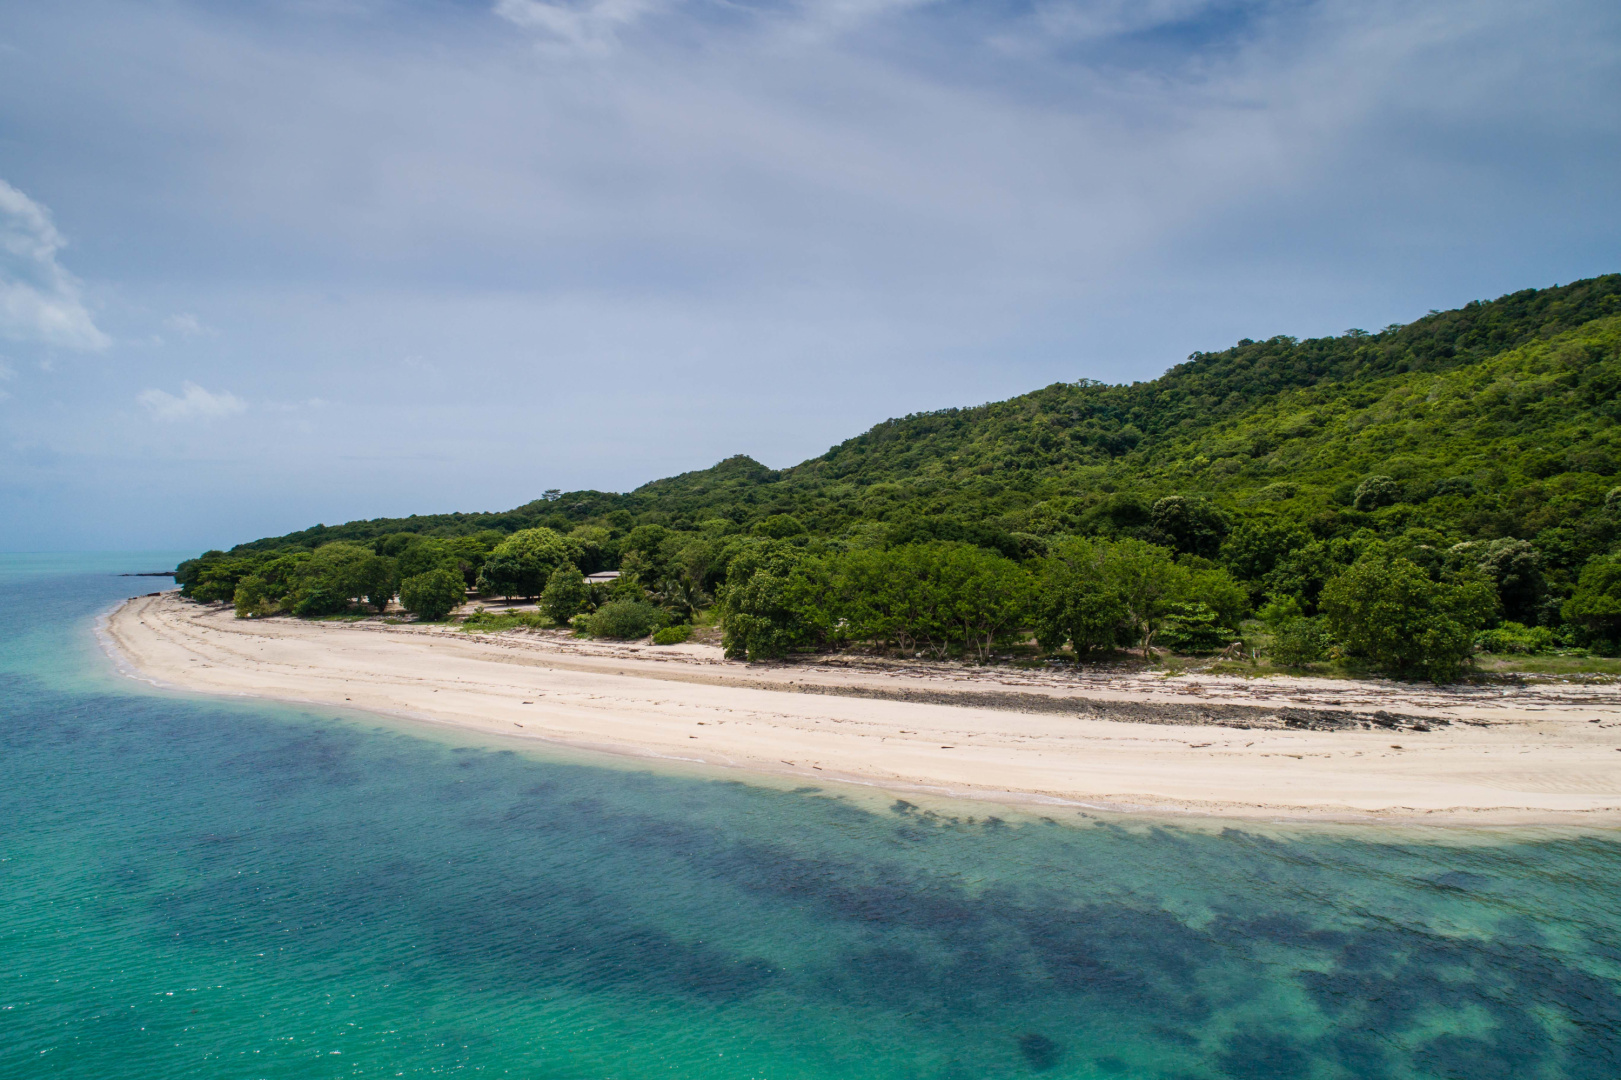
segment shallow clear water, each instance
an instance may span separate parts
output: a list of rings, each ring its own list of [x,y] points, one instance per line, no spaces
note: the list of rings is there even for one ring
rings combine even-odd
[[[112,573],[172,565],[173,556],[0,558],[0,1076],[278,1077],[411,1076],[463,1071],[545,1078],[646,1078],[1343,1077],[1621,1077],[1621,837],[1190,828],[1069,813],[1054,823],[973,806],[937,812],[827,789],[791,791],[558,759],[355,715],[164,694],[116,674],[92,639],[93,618],[118,598],[158,586]]]

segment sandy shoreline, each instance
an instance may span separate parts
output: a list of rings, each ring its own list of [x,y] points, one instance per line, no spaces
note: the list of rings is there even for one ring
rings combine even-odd
[[[1610,687],[1552,686],[1442,689],[1314,680],[1096,675],[826,661],[768,666],[726,662],[713,647],[609,645],[531,631],[479,636],[441,628],[268,619],[248,621],[165,594],[130,599],[106,618],[102,638],[127,674],[187,691],[335,705],[588,749],[717,767],[968,798],[1225,816],[1403,823],[1621,825],[1621,693]]]

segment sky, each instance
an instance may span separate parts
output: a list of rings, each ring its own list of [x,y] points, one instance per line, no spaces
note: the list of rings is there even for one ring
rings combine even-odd
[[[552,488],[620,491],[743,452],[775,468],[798,463],[890,416],[1001,399],[1063,380],[1150,380],[1191,352],[1279,334],[1308,337],[1410,321],[1429,310],[1621,270],[1621,7],[1612,0],[1055,0],[1033,3],[902,0],[71,0],[0,3],[0,550],[203,549],[350,518],[513,508]]]

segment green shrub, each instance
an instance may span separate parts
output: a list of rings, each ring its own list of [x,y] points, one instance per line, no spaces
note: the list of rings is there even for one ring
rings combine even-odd
[[[1583,568],[1573,596],[1563,604],[1562,613],[1565,621],[1579,627],[1588,641],[1606,643],[1602,650],[1606,655],[1613,649],[1607,644],[1621,637],[1621,556],[1592,558]]]
[[[624,640],[645,637],[661,625],[664,615],[657,607],[644,601],[632,600],[615,600],[603,605],[586,619],[586,630],[592,637]]]
[[[1301,667],[1324,659],[1331,644],[1330,639],[1321,619],[1300,617],[1287,621],[1276,629],[1269,651],[1271,658],[1278,664],[1288,667]]]
[[[258,575],[251,575],[242,579],[236,588],[233,599],[236,617],[241,618],[249,618],[262,616],[274,613],[279,607],[275,600],[269,597],[270,586],[264,578]]]
[[[339,592],[336,587],[324,581],[302,587],[297,593],[291,608],[293,614],[300,617],[318,617],[346,612],[350,606],[350,598],[348,594]]]
[[[1477,571],[1459,574],[1452,582],[1437,582],[1410,560],[1375,550],[1325,586],[1320,603],[1330,631],[1354,655],[1361,656],[1398,675],[1418,673],[1438,682],[1455,678],[1473,650],[1476,635],[1497,609],[1496,589]]]
[[[1156,640],[1176,652],[1190,654],[1215,652],[1235,640],[1235,634],[1222,625],[1216,612],[1204,602],[1193,601],[1174,603],[1164,618]]]
[[[1033,606],[1037,640],[1046,651],[1055,652],[1068,642],[1078,659],[1091,652],[1113,649],[1118,639],[1129,636],[1124,602],[1107,579],[1105,561],[1108,546],[1071,538],[1051,547],[1052,555],[1044,562]]]
[[[1528,654],[1543,654],[1553,651],[1560,643],[1555,633],[1547,627],[1528,627],[1516,622],[1509,621],[1494,629],[1485,631],[1476,636],[1476,645],[1484,651],[1499,654],[1511,653]]]
[[[794,548],[780,541],[750,541],[731,560],[718,607],[724,625],[723,646],[727,658],[755,660],[775,658],[825,639],[828,630],[826,614],[819,602],[826,583],[820,560],[803,558]]]
[[[687,624],[680,624],[663,628],[655,632],[652,639],[653,645],[671,645],[684,643],[689,640],[693,628]]]
[[[1298,600],[1292,596],[1272,596],[1268,603],[1257,611],[1257,616],[1269,630],[1275,633],[1294,621],[1302,617],[1304,613]]]
[[[400,586],[401,605],[424,621],[440,621],[466,600],[465,580],[460,574],[441,568],[408,578]]]
[[[552,572],[543,591],[540,602],[541,609],[558,625],[567,625],[573,617],[584,609],[590,599],[591,588],[586,582],[583,574],[574,564],[569,563]]]
[[[466,617],[462,622],[463,631],[476,632],[495,633],[520,626],[538,628],[546,625],[546,621],[538,612],[501,612],[479,611]]]

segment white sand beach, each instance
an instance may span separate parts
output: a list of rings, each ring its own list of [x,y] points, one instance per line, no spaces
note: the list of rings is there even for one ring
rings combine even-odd
[[[587,642],[540,630],[477,636],[446,627],[269,619],[249,620],[166,593],[129,600],[107,618],[103,637],[130,673],[163,686],[197,692],[329,704],[589,749],[762,773],[869,784],[897,792],[1225,816],[1495,825],[1564,824],[1621,825],[1621,692],[1609,686],[1553,685],[1439,688],[1378,682],[1086,673],[879,663],[833,658],[763,666],[726,661],[713,645],[651,646]]]

